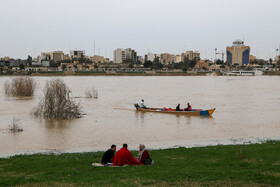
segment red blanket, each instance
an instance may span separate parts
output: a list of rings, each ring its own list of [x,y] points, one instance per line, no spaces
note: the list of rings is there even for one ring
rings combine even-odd
[[[117,166],[130,165],[138,165],[141,163],[136,160],[135,159],[130,151],[125,147],[124,147],[120,149],[113,158],[113,166]]]

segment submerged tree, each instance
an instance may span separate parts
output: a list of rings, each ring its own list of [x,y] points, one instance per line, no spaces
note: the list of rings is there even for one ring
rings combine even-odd
[[[98,96],[98,90],[93,87],[92,88],[88,88],[85,92],[85,97],[88,98],[96,98],[97,100]]]
[[[80,118],[82,114],[81,113],[81,107],[79,103],[74,102],[70,96],[71,91],[66,85],[64,81],[60,79],[55,79],[53,80],[47,81],[46,85],[44,89],[44,96],[41,100],[38,106],[34,108],[32,113],[37,117],[52,118],[63,119]]]
[[[19,77],[15,78],[10,79],[12,80],[7,80],[4,85],[4,90],[6,95],[9,96],[31,96],[33,95],[35,90],[37,86],[37,85],[36,81],[32,78],[28,77]]]

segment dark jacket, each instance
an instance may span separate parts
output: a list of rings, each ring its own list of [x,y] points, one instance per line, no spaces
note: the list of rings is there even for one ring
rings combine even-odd
[[[101,163],[106,164],[109,162],[109,163],[113,163],[112,159],[114,156],[114,151],[110,149],[109,149],[103,154]]]
[[[143,153],[141,158],[138,159],[140,160],[141,164],[145,164],[144,161],[146,159],[151,159],[151,158],[147,150],[146,149]]]

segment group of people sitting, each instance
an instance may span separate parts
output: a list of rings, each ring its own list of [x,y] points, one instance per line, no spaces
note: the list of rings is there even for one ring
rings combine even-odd
[[[153,163],[153,161],[150,156],[148,152],[143,144],[140,144],[139,147],[138,157],[133,157],[132,153],[127,149],[128,145],[127,144],[123,144],[123,147],[118,151],[117,152],[115,156],[116,149],[116,145],[112,145],[110,150],[109,148],[103,155],[102,158],[101,163],[106,166],[115,166],[134,165],[149,165]]]
[[[191,105],[188,103],[187,104],[187,108],[183,108],[183,109],[180,108],[180,104],[177,105],[176,110],[177,111],[191,111],[192,109]]]

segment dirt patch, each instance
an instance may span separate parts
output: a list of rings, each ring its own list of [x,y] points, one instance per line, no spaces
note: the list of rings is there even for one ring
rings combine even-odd
[[[70,184],[58,183],[44,184],[29,183],[22,185],[17,185],[13,187],[47,187],[51,186],[62,187],[68,187],[70,186],[75,187],[79,185],[74,184]]]
[[[182,156],[165,156],[166,159],[175,160],[185,160],[186,158]]]
[[[217,163],[217,160],[215,159],[210,159],[212,160],[207,160],[208,162]]]
[[[272,165],[276,165],[279,166],[280,165],[280,161],[277,162],[272,164]]]
[[[262,174],[276,177],[280,177],[280,173],[274,172],[263,172]]]
[[[243,159],[243,162],[251,163],[262,162],[263,162],[263,159]]]
[[[254,184],[248,184],[237,181],[225,180],[227,181],[218,181],[200,182],[184,181],[168,183],[170,182],[162,182],[151,185],[147,185],[145,186],[152,187],[161,187],[178,186],[197,187],[207,186],[222,187],[238,187],[242,186],[251,187],[259,187],[264,186],[266,185]]]

